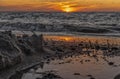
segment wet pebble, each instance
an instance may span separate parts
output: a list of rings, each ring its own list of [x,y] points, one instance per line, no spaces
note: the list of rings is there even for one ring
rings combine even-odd
[[[114,62],[108,62],[109,65],[114,65]]]
[[[92,75],[87,75],[88,77],[92,77]]]
[[[90,60],[85,60],[85,62],[90,62]]]
[[[92,77],[91,77],[90,79],[96,79]]]
[[[80,75],[80,73],[74,73],[74,75]]]
[[[64,64],[64,62],[59,62],[59,64]]]

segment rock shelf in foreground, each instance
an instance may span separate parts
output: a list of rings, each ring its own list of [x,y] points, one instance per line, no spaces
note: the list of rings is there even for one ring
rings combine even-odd
[[[38,52],[38,51],[42,51],[42,35],[40,36],[35,35],[29,36],[25,35],[27,36],[18,37],[11,33],[13,32],[10,31],[6,31],[4,32],[0,32],[0,69],[7,68],[19,63],[23,61],[21,60],[25,60],[23,58],[26,54],[29,55],[27,54],[32,54]]]

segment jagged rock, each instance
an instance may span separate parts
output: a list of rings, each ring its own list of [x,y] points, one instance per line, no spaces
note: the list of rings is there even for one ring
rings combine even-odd
[[[19,43],[18,44],[24,54],[25,53],[27,55],[31,55],[35,53],[42,52],[43,52],[43,36],[42,35],[38,35],[34,34],[31,36],[25,35],[21,36],[23,37],[18,39],[19,41]]]
[[[15,36],[10,32],[12,31],[7,31],[5,32],[0,32],[0,69],[14,65],[20,62],[21,62],[22,58],[22,54],[21,50],[18,46],[17,44],[17,40]]]
[[[26,35],[22,35],[24,36],[18,38],[18,37],[11,33],[13,32],[10,31],[6,31],[4,32],[0,32],[0,69],[1,69],[12,66],[16,64],[22,62],[20,61],[24,60],[25,54],[27,55],[25,56],[32,55],[35,53],[41,52],[43,51],[42,42],[43,44],[43,39],[42,37],[44,36],[40,35],[41,36],[35,35],[30,36]]]
[[[33,49],[34,48],[36,52],[40,52],[43,51],[43,35],[42,34],[38,36],[39,35],[33,34],[30,38]]]
[[[30,55],[36,52],[34,51],[36,50],[34,50],[30,41],[30,37],[27,35],[23,35],[23,37],[22,38],[18,38],[18,42],[19,41],[18,45],[24,54],[25,53],[26,55]]]

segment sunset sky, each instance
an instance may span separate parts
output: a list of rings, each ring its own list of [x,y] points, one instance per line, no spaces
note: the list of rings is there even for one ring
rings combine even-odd
[[[92,11],[119,11],[120,13],[120,0],[0,0],[0,11],[40,11],[44,12],[42,11],[53,12],[51,11],[58,12],[79,12],[83,11],[87,12]]]

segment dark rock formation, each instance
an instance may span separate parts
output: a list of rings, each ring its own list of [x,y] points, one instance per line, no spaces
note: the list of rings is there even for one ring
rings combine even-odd
[[[42,34],[38,36],[39,35],[33,34],[30,38],[32,46],[35,50],[37,52],[43,51],[43,43],[42,45],[43,41],[43,35]]]
[[[17,38],[10,32],[12,31],[8,31],[4,32],[0,32],[0,69],[14,65],[20,62],[21,62],[22,58],[22,54],[21,49],[18,47],[17,42]]]
[[[22,37],[18,37],[11,33],[13,32],[9,31],[6,31],[4,32],[0,32],[0,69],[14,65],[21,62],[24,57],[29,55],[33,55],[34,53],[38,53],[42,51],[43,51],[42,44],[43,40],[43,36],[41,34],[40,36],[33,34],[32,36],[24,35]]]
[[[19,43],[18,44],[18,45],[24,54],[29,55],[33,54],[34,52],[35,54],[35,51],[32,47],[31,40],[30,42],[30,37],[27,35],[23,35],[22,37],[18,38]]]
[[[19,43],[18,44],[23,53],[25,53],[27,55],[35,54],[36,53],[43,52],[43,43],[42,45],[43,41],[43,35],[39,35],[33,34],[32,36],[24,35],[20,38],[18,38]]]

